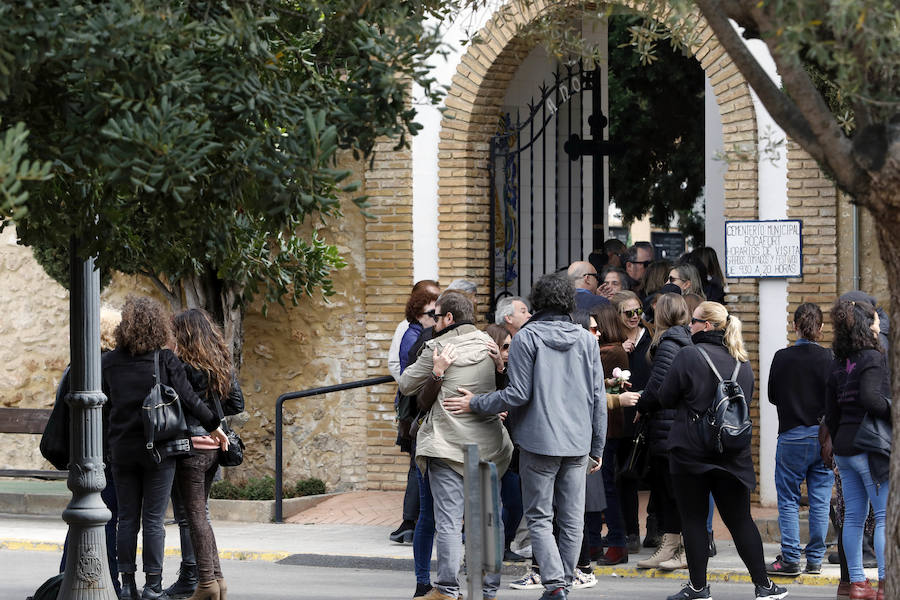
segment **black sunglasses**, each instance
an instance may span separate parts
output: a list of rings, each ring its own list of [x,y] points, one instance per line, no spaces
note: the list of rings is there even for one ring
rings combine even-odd
[[[641,316],[644,312],[642,308],[637,308],[632,310],[628,310],[620,311],[629,318],[633,318],[635,316]]]
[[[448,314],[450,312],[438,313],[433,309],[432,310],[426,311],[424,314],[428,316],[432,319],[435,320]]]
[[[650,265],[652,261],[650,260],[644,261],[629,260],[627,263],[643,265],[645,267],[649,266]]]
[[[510,346],[510,344],[508,343],[501,345],[501,350],[508,350]]]
[[[668,278],[668,282],[673,284],[677,281],[685,281],[687,280],[677,277],[669,276]]]
[[[691,324],[703,323],[707,323],[709,321],[702,319],[696,318],[692,318],[691,320]]]

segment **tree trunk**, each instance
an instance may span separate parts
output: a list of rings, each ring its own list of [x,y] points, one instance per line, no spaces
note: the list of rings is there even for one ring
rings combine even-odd
[[[896,197],[900,192],[900,187],[894,186],[889,188],[879,187],[881,192],[872,195],[883,197],[861,203],[868,207],[875,218],[881,256],[886,268],[890,293],[890,302],[889,311],[891,324],[890,344],[891,385],[893,402],[892,411],[893,435],[892,448],[900,448],[900,369],[900,210],[892,206],[896,201]],[[892,454],[890,470],[890,484],[885,533],[885,565],[897,565],[900,558],[900,468],[900,454]],[[886,568],[887,590],[884,598],[900,598],[900,569]]]
[[[233,363],[236,371],[240,370],[242,353],[243,337],[243,306],[236,301],[242,297],[243,287],[237,284],[224,282],[217,278],[212,270],[208,270],[204,274],[185,277],[179,282],[184,291],[185,308],[201,308],[205,310],[212,316],[214,321],[222,325],[226,345],[232,349]]]

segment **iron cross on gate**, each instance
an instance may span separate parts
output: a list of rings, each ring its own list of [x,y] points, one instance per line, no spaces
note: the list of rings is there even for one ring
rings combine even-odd
[[[604,227],[606,219],[604,208],[604,186],[602,157],[622,152],[625,148],[624,144],[611,142],[603,139],[603,131],[608,123],[607,117],[603,114],[601,99],[601,72],[599,67],[592,72],[589,82],[584,88],[592,90],[592,113],[588,118],[592,139],[582,139],[578,134],[572,134],[564,145],[564,150],[574,162],[585,156],[590,156],[594,158],[592,162],[592,178],[594,227],[592,245],[593,251],[600,251],[604,241]]]

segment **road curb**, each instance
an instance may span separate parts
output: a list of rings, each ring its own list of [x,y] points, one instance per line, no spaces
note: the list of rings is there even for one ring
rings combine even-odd
[[[412,570],[413,559],[391,557],[315,554],[302,554],[278,551],[219,550],[219,559],[226,560],[257,561],[293,565],[332,567],[345,567],[381,570]],[[685,580],[688,576],[687,570],[665,571],[657,569],[639,569],[632,567],[601,566],[594,569],[594,575],[627,578]],[[14,539],[0,539],[0,549],[49,552],[63,552],[63,544]],[[778,584],[794,584],[814,586],[837,586],[840,577],[804,574],[797,577],[771,577]],[[711,582],[751,583],[751,579],[747,571],[714,569],[708,571],[707,579]],[[507,575],[518,575],[525,567],[523,563],[504,563],[502,574]],[[179,547],[165,547],[165,555],[169,557],[180,557],[181,553]]]
[[[688,578],[687,570],[666,571],[654,569],[620,568],[612,566],[608,567],[595,567],[594,574],[598,576],[612,576],[626,578],[645,578],[674,579],[683,580]],[[838,585],[839,577],[816,575],[801,575],[796,577],[785,577],[775,576],[770,579],[780,584],[795,584],[817,586]],[[709,582],[752,583],[752,579],[746,571],[728,570],[714,570],[708,570],[707,577]]]

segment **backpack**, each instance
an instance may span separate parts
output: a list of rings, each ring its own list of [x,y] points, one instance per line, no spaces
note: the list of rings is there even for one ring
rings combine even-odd
[[[719,381],[713,402],[707,410],[694,418],[701,442],[707,452],[721,454],[733,454],[748,448],[751,442],[752,430],[749,407],[742,389],[736,380],[742,363],[738,360],[730,379],[723,379],[714,365],[706,351],[697,347]]]

